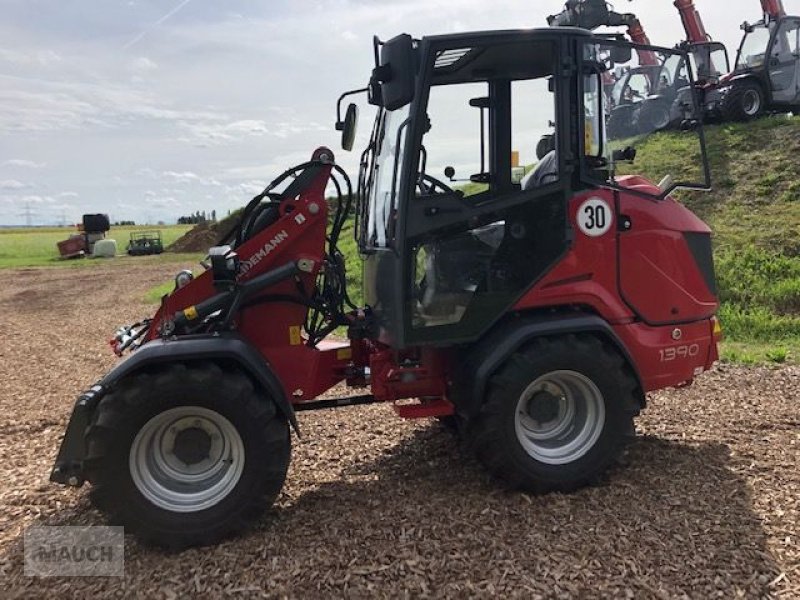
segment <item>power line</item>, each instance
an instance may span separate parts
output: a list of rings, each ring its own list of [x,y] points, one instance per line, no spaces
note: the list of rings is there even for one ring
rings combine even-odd
[[[27,227],[32,227],[33,223],[33,218],[38,217],[38,213],[31,208],[31,202],[26,202],[24,211],[17,215],[25,218]]]

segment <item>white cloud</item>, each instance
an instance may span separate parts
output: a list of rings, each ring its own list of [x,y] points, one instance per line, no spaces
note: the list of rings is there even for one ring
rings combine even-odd
[[[90,128],[113,129],[140,127],[146,122],[159,122],[169,128],[177,123],[201,126],[229,120],[225,114],[208,110],[194,110],[190,108],[174,108],[154,93],[130,88],[122,84],[44,80],[0,75],[0,79],[6,78],[17,85],[0,88],[0,131],[15,132],[44,132]]]
[[[50,49],[36,50],[29,53],[6,48],[0,48],[0,61],[19,66],[32,66],[47,67],[58,64],[62,61],[62,57],[57,53]]]
[[[30,160],[24,159],[11,159],[3,162],[2,165],[5,166],[36,169],[45,167],[47,163],[41,162],[35,162]]]
[[[134,59],[130,64],[130,69],[135,73],[140,74],[144,74],[158,69],[158,65],[153,61],[146,57],[141,57]]]
[[[164,171],[161,175],[165,181],[181,184],[197,184],[205,186],[218,186],[222,184],[212,177],[203,177],[191,171],[178,172],[172,171]]]
[[[12,190],[21,189],[29,187],[29,185],[19,181],[15,180],[0,180],[0,189]]]
[[[166,171],[161,174],[165,180],[171,181],[179,183],[189,183],[199,181],[200,177],[195,173],[187,171],[181,172],[170,171]]]

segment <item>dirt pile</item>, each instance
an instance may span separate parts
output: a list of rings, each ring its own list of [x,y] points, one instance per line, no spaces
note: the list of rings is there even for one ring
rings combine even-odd
[[[231,230],[236,223],[238,215],[238,211],[218,222],[206,222],[198,224],[177,240],[167,247],[167,252],[183,253],[200,252],[204,252],[214,245],[226,234]]]
[[[205,251],[216,243],[219,237],[218,229],[220,223],[201,223],[196,225],[184,235],[167,247],[168,252],[184,253]]]

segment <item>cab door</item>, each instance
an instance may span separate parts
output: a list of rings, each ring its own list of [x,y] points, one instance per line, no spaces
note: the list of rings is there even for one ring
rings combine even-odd
[[[800,41],[800,19],[787,18],[781,21],[773,39],[769,55],[768,71],[771,85],[773,102],[781,104],[793,104],[797,102],[800,94],[800,54],[798,42]]]
[[[466,343],[478,338],[509,310],[518,298],[562,256],[570,244],[566,210],[567,181],[555,147],[550,150],[549,173],[535,172],[526,178],[540,161],[536,156],[537,144],[544,138],[553,139],[552,125],[563,120],[557,110],[555,73],[558,66],[558,41],[551,39],[523,41],[519,36],[515,39],[451,48],[434,46],[427,54],[429,87],[414,121],[419,123],[417,171],[411,175],[402,211],[402,252],[405,282],[403,345]],[[455,176],[444,176],[445,167],[452,167]],[[556,140],[562,132],[556,127]]]

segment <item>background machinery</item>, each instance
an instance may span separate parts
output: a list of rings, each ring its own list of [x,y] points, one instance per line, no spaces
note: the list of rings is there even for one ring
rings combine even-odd
[[[138,231],[130,233],[130,239],[127,248],[128,255],[133,256],[155,255],[163,253],[164,249],[161,230],[149,230],[147,231]]]
[[[707,32],[702,19],[695,5],[693,0],[675,0],[674,5],[679,12],[686,36],[685,47],[691,55],[696,78],[701,86],[706,84],[719,82],[720,78],[729,72],[730,66],[727,50],[722,42],[714,42]]]
[[[639,64],[616,75],[610,82],[614,84],[610,91],[614,107],[610,126],[616,135],[623,136],[660,129],[680,127],[686,120],[685,107],[694,103],[689,85],[688,63],[677,56],[660,64],[651,52],[642,49],[638,51]],[[727,51],[723,44],[711,40],[693,0],[675,0],[674,5],[678,10],[686,35],[683,47],[688,53],[696,78],[693,90],[700,95],[701,105],[707,90],[715,89],[721,79],[730,69]],[[620,14],[609,10],[604,0],[578,0],[568,4],[564,12],[547,20],[552,25],[568,24],[592,30],[601,26],[615,27],[628,26],[627,34],[633,42],[646,45],[651,44],[638,18],[632,14]]]
[[[742,27],[744,34],[738,51],[734,70],[724,78],[716,89],[707,93],[705,100],[706,113],[715,118],[730,121],[740,121],[754,118],[768,110],[800,110],[800,16],[787,16],[782,0],[761,0],[763,18],[755,24],[744,23]]]
[[[558,27],[578,27],[592,31],[601,27],[626,27],[626,33],[631,41],[642,46],[636,50],[638,64],[606,74],[605,89],[611,100],[611,114],[608,125],[612,135],[621,137],[633,135],[640,131],[652,131],[653,127],[666,128],[671,124],[670,110],[681,82],[676,77],[679,65],[662,65],[655,53],[647,48],[651,43],[640,20],[633,13],[620,13],[610,10],[606,0],[570,0],[562,13],[547,18],[548,25]],[[684,75],[683,82],[688,81]]]
[[[658,184],[636,175],[622,175],[636,151],[606,136],[607,98],[603,91],[603,77],[631,59],[634,46],[566,27],[374,40],[375,67],[366,87],[343,94],[336,109],[344,149],[352,149],[357,118],[355,103],[340,111],[344,97],[364,94],[377,111],[368,145],[362,152],[354,206],[350,181],[328,148],[317,148],[309,161],[284,172],[246,206],[235,229],[210,250],[206,269],[197,277],[183,271],[153,317],[119,330],[111,344],[116,353],[132,353],[78,398],[50,478],[73,487],[91,481],[93,503],[130,531],[151,542],[174,547],[213,543],[250,525],[280,493],[289,465],[292,429],[299,432],[298,411],[380,402],[389,403],[402,418],[449,418],[487,469],[512,488],[540,493],[573,490],[601,479],[634,432],[633,419],[643,408],[647,391],[688,384],[716,361],[719,331],[710,229],[669,194],[678,187],[707,188],[708,163],[699,129],[679,132],[697,146],[683,166],[697,177],[679,182],[667,172]],[[533,188],[516,184],[512,176],[512,140],[521,124],[547,106],[554,114],[553,172]],[[346,261],[338,246],[341,231],[351,217],[363,264],[365,305],[355,307],[346,291]],[[486,159],[469,179],[484,184],[472,196],[453,188],[433,174],[463,148]],[[437,138],[453,108],[489,113],[480,136],[465,136],[462,120],[451,137]],[[347,398],[318,399],[340,381],[359,391]],[[687,55],[681,50],[650,48],[659,62]],[[329,339],[339,327],[347,330],[346,340]],[[337,199],[329,205],[325,190],[336,190]]]

